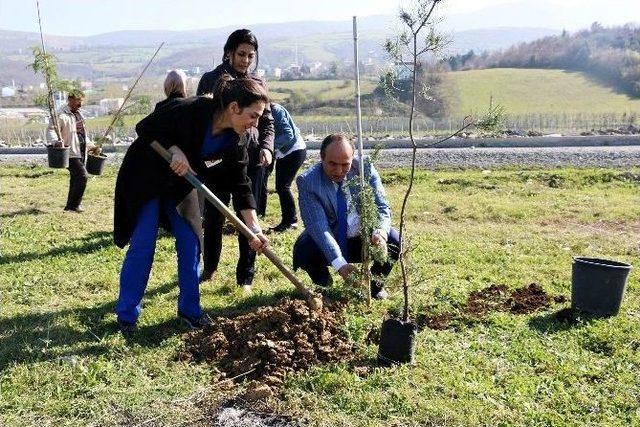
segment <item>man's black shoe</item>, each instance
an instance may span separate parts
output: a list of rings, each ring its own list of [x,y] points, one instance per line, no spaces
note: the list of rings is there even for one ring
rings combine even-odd
[[[389,296],[388,293],[380,282],[374,279],[371,283],[371,294],[372,298],[379,300],[383,300],[388,299]]]
[[[372,298],[379,300],[383,300],[388,299],[389,296],[387,291],[384,289],[380,289],[376,294],[372,293]]]
[[[209,326],[213,324],[212,320],[206,313],[197,318],[186,315],[178,311],[178,318],[182,320],[189,328],[194,329],[200,329],[206,326]]]
[[[281,223],[271,228],[270,227],[270,231],[278,233],[285,232],[289,230],[295,230],[298,228],[298,224],[299,223],[296,222],[292,223]]]
[[[137,324],[135,323],[123,321],[119,319],[118,318],[117,323],[119,328],[123,335],[129,335],[137,331]]]
[[[74,208],[66,207],[65,206],[64,211],[72,211],[77,213],[81,213],[85,211],[85,210],[82,206],[78,206]]]

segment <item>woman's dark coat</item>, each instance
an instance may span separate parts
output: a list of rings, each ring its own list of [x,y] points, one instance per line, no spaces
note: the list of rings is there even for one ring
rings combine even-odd
[[[174,145],[180,148],[185,154],[192,168],[200,175],[205,169],[204,160],[200,155],[205,134],[213,119],[215,100],[204,97],[171,98],[158,104],[153,112],[137,124],[136,129],[138,137],[129,148],[124,158],[118,174],[115,190],[114,223],[114,241],[117,246],[123,247],[130,241],[141,208],[150,200],[160,197],[176,203],[178,213],[188,221],[198,237],[202,237],[201,212],[197,192],[187,180],[174,174],[165,160],[150,147],[150,143],[156,140],[167,149]],[[249,142],[257,143],[257,130],[252,128],[224,151],[216,155],[214,159],[222,159],[222,165],[218,166],[227,169],[223,176],[228,177],[227,185],[233,194],[234,208],[238,210],[256,208],[246,170],[248,160],[247,149]],[[161,218],[161,223],[164,228],[168,226],[167,218]]]

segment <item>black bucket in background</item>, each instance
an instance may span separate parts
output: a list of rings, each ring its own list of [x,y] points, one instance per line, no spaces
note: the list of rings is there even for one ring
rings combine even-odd
[[[88,154],[86,164],[86,169],[89,174],[96,175],[100,175],[103,173],[105,162],[108,156],[102,155],[95,156],[97,155]]]
[[[48,166],[52,168],[68,168],[69,164],[69,147],[56,147],[52,145],[48,145],[47,148]]]
[[[580,257],[574,257],[572,269],[572,308],[578,310],[598,316],[612,316],[618,314],[627,283],[627,278],[632,266],[626,263],[603,259]]]
[[[401,320],[392,318],[384,321],[382,325],[380,336],[378,355],[377,359],[380,364],[388,366],[396,364],[407,363],[414,364],[417,330],[417,324],[410,322],[404,322]]]

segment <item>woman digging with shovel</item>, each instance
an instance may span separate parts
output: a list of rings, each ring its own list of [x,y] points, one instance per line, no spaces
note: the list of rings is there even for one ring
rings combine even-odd
[[[196,190],[182,177],[194,171],[201,174],[208,168],[222,168],[225,184],[233,194],[234,206],[255,236],[248,245],[259,253],[268,245],[268,239],[263,235],[256,216],[255,203],[246,173],[247,145],[257,137],[256,125],[268,102],[267,92],[252,79],[236,79],[226,76],[220,80],[213,97],[176,98],[155,110],[135,126],[138,137],[127,151],[118,174],[115,192],[114,223],[114,242],[120,247],[130,244],[120,273],[120,290],[115,310],[120,329],[126,333],[134,332],[141,309],[141,302],[148,280],[153,260],[158,229],[160,225],[171,230],[176,239],[179,290],[177,314],[189,327],[198,328],[210,323],[210,318],[203,314],[200,303],[198,268],[201,246],[201,223],[200,208]],[[157,141],[173,155],[168,165],[151,147],[152,141]]]

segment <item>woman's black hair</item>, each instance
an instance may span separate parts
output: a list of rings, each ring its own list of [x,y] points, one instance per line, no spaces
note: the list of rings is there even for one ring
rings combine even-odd
[[[256,102],[261,101],[268,105],[269,99],[266,89],[254,79],[250,78],[241,78],[235,79],[228,74],[223,74],[218,81],[214,90],[213,97],[218,102],[217,111],[223,110],[232,102],[236,101],[241,109],[249,106]]]
[[[239,29],[232,32],[229,36],[224,46],[223,62],[230,60],[229,55],[237,49],[241,44],[245,43],[253,46],[256,52],[256,58],[255,63],[254,70],[257,68],[259,60],[258,46],[258,42],[256,37],[250,30],[246,29]]]

